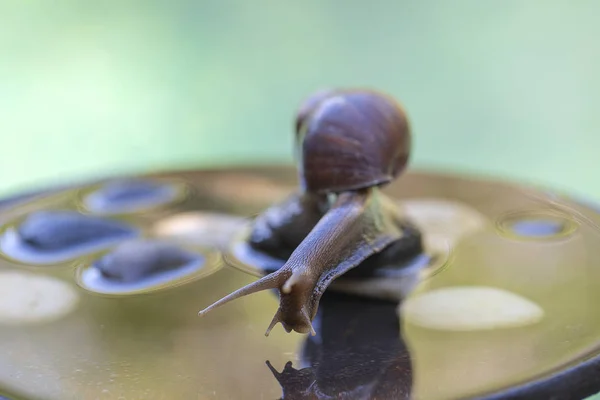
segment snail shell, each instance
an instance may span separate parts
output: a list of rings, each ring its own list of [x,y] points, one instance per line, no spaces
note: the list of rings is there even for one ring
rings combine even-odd
[[[403,172],[408,162],[411,144],[410,127],[404,111],[396,101],[387,95],[368,90],[322,91],[312,97],[301,107],[297,119],[297,137],[301,155],[300,174],[302,186],[307,191],[321,193],[336,193],[384,185],[390,182]]]

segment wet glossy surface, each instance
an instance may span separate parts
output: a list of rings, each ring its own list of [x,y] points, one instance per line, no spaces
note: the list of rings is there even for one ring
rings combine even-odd
[[[1,271],[0,276],[0,325],[8,326],[31,325],[41,325],[61,319],[75,310],[79,303],[79,294],[67,283],[57,278],[41,275],[36,275],[29,272],[15,271]]]
[[[128,283],[139,281],[158,273],[170,271],[182,268],[190,264],[203,264],[202,257],[187,251],[173,244],[154,240],[152,241],[131,241],[122,244],[108,254],[97,260],[92,266],[99,271],[102,277],[110,281]]]
[[[60,211],[31,213],[18,227],[17,233],[21,241],[33,249],[40,251],[60,251],[99,240],[116,237],[120,239],[132,233],[132,229],[124,225],[112,221],[81,215],[76,213]]]
[[[432,258],[415,259],[410,279],[399,282],[387,279],[351,288],[337,288],[362,294],[351,298],[335,290],[325,294],[314,325],[318,335],[313,337],[273,330],[267,339],[263,332],[278,304],[275,294],[266,291],[240,300],[198,319],[197,312],[216,299],[256,279],[251,273],[221,263],[219,245],[229,252],[245,231],[249,218],[291,193],[295,186],[295,172],[292,168],[252,169],[164,174],[157,177],[181,179],[193,189],[185,199],[121,216],[102,217],[130,225],[150,240],[169,238],[173,244],[203,256],[203,265],[186,264],[171,270],[139,275],[132,282],[118,283],[91,273],[93,264],[115,250],[116,244],[48,265],[34,262],[16,262],[10,257],[0,258],[0,285],[36,288],[30,298],[41,299],[45,307],[24,307],[18,316],[38,322],[0,325],[0,393],[24,399],[175,399],[199,399],[280,398],[292,399],[317,398],[397,398],[434,399],[474,397],[504,390],[578,364],[585,358],[596,355],[600,346],[600,317],[596,306],[600,300],[600,215],[578,203],[507,184],[411,172],[386,190],[422,231]],[[445,287],[493,287],[527,299],[541,308],[545,317],[535,324],[510,328],[447,332],[414,324],[397,312],[398,302],[364,298],[385,290],[389,299],[400,293],[409,300]],[[80,192],[90,186],[56,193],[28,202],[11,203],[2,210],[3,230],[40,209],[82,210]],[[513,221],[512,216],[537,218],[541,215],[561,216],[573,228],[560,235],[529,237],[507,234],[505,221]],[[73,295],[60,303],[43,300],[56,286],[38,282],[59,282]],[[18,294],[0,298],[0,306],[29,301]],[[600,387],[599,378],[588,378],[576,385],[583,390]],[[441,264],[429,273],[419,267],[439,259]],[[236,196],[227,192],[227,182],[237,182]],[[460,299],[451,297],[445,302],[460,309]]]
[[[83,288],[96,294],[119,295],[132,295],[148,293],[152,291],[170,289],[207,276],[217,271],[223,264],[219,262],[218,254],[213,251],[203,247],[184,245],[180,246],[173,243],[155,240],[140,240],[125,242],[103,256],[80,264],[76,270],[77,283]]]
[[[0,249],[8,256],[25,263],[42,264],[50,264],[75,258],[91,251],[103,249],[139,234],[138,230],[133,227],[121,222],[106,219],[77,213],[73,211],[55,210],[51,211],[39,211],[29,214],[21,221],[17,221],[4,227],[0,242]]]

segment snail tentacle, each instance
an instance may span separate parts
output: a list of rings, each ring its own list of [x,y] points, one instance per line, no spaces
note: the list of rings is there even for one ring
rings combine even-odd
[[[202,317],[209,312],[230,302],[239,298],[262,291],[271,289],[275,289],[282,285],[287,279],[285,276],[286,271],[283,268],[275,273],[267,275],[259,280],[249,284],[248,285],[237,290],[222,298],[199,312],[198,315]],[[289,274],[292,274],[288,271]]]

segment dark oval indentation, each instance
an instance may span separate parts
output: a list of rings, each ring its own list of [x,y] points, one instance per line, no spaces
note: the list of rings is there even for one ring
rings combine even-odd
[[[215,262],[210,253],[197,252],[183,248],[171,243],[154,240],[138,240],[126,242],[95,262],[90,266],[82,265],[77,272],[77,280],[80,285],[91,292],[116,295],[128,295],[174,287],[184,283],[205,277],[215,272],[222,264]]]
[[[52,251],[65,250],[71,247],[102,241],[108,239],[120,239],[132,236],[136,231],[132,228],[119,222],[80,214],[68,211],[42,211],[30,214],[17,229],[19,238],[26,244],[37,251]]]
[[[555,212],[539,210],[516,212],[512,214],[504,216],[498,220],[497,227],[501,233],[508,238],[526,240],[544,240],[563,237],[571,234],[577,229],[578,225],[575,221],[567,215]]]
[[[137,236],[140,232],[135,228],[120,222],[84,215],[69,211],[41,211],[30,214],[19,226],[8,228],[0,239],[0,247],[4,253],[14,259],[24,262],[35,264],[48,264],[61,262],[108,247],[123,240]]]
[[[157,206],[171,202],[177,195],[177,189],[172,185],[156,182],[149,180],[132,179],[128,180],[121,180],[109,183],[92,193],[88,195],[84,201],[86,208],[98,212],[110,212],[133,211],[144,208]]]
[[[108,254],[94,263],[93,267],[98,269],[105,279],[121,282],[135,282],[145,278],[158,272],[171,271],[201,260],[200,256],[187,251],[169,242],[150,241],[134,241],[124,243]]]
[[[514,221],[511,227],[514,232],[515,233],[521,236],[540,237],[551,236],[559,234],[563,231],[565,226],[564,222],[555,220],[530,219],[528,220]]]

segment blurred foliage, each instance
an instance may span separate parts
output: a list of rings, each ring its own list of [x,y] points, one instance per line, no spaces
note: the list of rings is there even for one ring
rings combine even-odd
[[[597,178],[600,118],[595,108],[600,98],[600,49],[598,45],[600,1],[550,1],[543,0],[488,2],[478,0],[361,2],[352,0],[287,2],[262,0],[188,1],[29,1],[5,0],[0,5],[0,191],[5,193],[37,185],[108,174],[198,166],[292,161],[291,117],[299,101],[315,89],[331,86],[368,86],[387,91],[402,101],[410,114],[415,137],[413,167],[498,175],[549,185],[600,199],[600,182]]]

